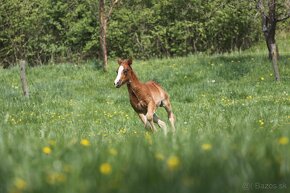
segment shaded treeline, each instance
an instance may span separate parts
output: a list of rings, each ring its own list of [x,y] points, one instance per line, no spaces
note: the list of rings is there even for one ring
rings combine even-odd
[[[260,20],[256,17],[255,2],[232,0],[233,1],[211,0],[128,0],[119,2],[110,19],[107,38],[109,57],[123,57],[132,56],[136,58],[142,58],[172,56],[180,56],[198,52],[224,52],[236,49],[243,49],[250,46],[260,38]],[[28,1],[16,0],[1,0],[0,7],[0,62],[1,66],[13,65],[18,59],[26,59],[32,65],[45,64],[51,62],[77,62],[89,59],[98,59],[100,55],[98,9],[98,2],[94,0],[32,0]]]

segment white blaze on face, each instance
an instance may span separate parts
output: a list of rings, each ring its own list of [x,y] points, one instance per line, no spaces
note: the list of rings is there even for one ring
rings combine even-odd
[[[116,78],[114,82],[115,86],[116,86],[120,79],[123,71],[124,69],[123,65],[122,67],[121,65],[118,70],[118,73]]]

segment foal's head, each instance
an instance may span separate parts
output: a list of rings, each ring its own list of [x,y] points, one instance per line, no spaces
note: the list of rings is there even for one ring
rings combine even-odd
[[[116,88],[120,88],[123,84],[128,83],[131,75],[132,67],[131,69],[132,59],[128,59],[122,60],[123,59],[118,59],[118,61],[117,61],[119,65],[117,72],[117,76],[114,82],[114,84]]]

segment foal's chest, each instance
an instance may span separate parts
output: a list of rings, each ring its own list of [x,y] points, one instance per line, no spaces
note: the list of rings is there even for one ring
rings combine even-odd
[[[134,95],[130,95],[130,101],[131,105],[136,112],[139,113],[146,113],[147,111],[147,106],[148,106],[146,102],[144,102],[146,101],[139,98],[136,95],[132,94]]]

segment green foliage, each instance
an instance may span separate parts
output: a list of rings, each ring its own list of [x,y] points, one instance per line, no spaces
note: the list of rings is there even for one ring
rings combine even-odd
[[[259,19],[254,17],[255,13],[254,4],[244,1],[226,1],[216,0],[212,1],[190,0],[183,1],[179,0],[164,0],[160,1],[152,0],[142,1],[138,0],[120,1],[109,21],[108,34],[108,52],[111,57],[132,56],[139,58],[144,58],[170,56],[181,56],[198,52],[206,52],[215,53],[247,48],[257,41],[259,36]],[[68,61],[82,61],[86,59],[99,58],[99,40],[98,3],[94,0],[53,1],[47,0],[34,0],[22,2],[21,0],[2,0],[0,7],[0,53],[1,65],[15,64],[18,59],[26,58],[31,65]],[[107,11],[110,7],[108,2]]]
[[[150,5],[149,2],[139,3],[132,12],[132,2],[124,3],[120,7],[118,11],[114,12],[109,32],[109,42],[119,42],[109,46],[110,53],[117,56],[134,54],[135,57],[140,58],[171,56],[181,56],[191,53],[208,51],[212,53],[215,52],[222,52],[246,48],[250,46],[259,39],[259,33],[258,20],[254,18],[255,10],[251,8],[256,6],[252,3],[241,1],[197,1],[164,0],[159,2],[153,1]],[[124,49],[116,49],[121,46]]]
[[[33,65],[51,62],[72,61],[84,58],[91,53],[90,51],[93,46],[97,47],[97,32],[98,28],[96,19],[97,15],[96,1],[80,1],[76,0],[68,2],[66,1],[52,1],[46,0],[42,1],[36,0],[26,1],[14,0],[8,1],[4,0],[0,7],[1,18],[0,45],[1,45],[0,56],[3,60],[2,65],[8,65],[13,64],[19,59],[25,58]]]

